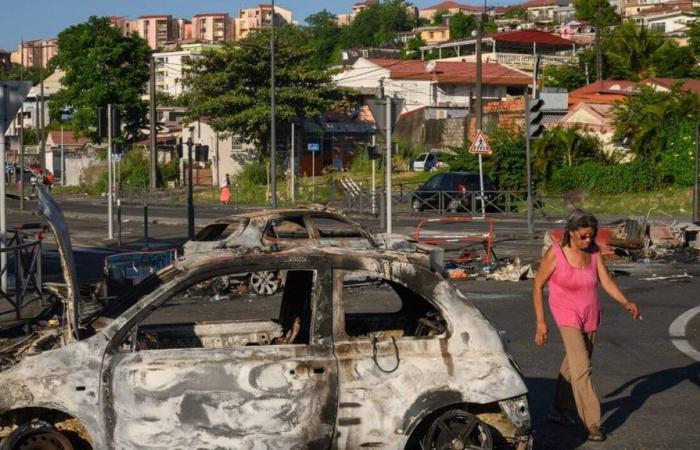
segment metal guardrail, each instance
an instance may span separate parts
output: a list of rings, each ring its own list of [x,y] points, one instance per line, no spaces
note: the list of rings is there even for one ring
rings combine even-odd
[[[5,249],[0,249],[0,253],[5,253],[8,257],[5,265],[0,268],[0,276],[7,274],[8,282],[6,291],[0,285],[0,298],[4,299],[12,305],[13,309],[5,312],[1,312],[0,315],[14,312],[17,320],[22,320],[22,309],[38,299],[44,306],[44,291],[42,285],[42,238],[40,234],[33,239],[27,231],[32,230],[43,231],[41,224],[26,224],[21,228],[8,230],[6,245]]]

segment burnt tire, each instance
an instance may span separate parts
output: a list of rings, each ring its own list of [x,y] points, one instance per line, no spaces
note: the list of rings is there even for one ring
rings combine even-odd
[[[427,450],[460,450],[464,449],[477,450],[491,450],[493,447],[492,437],[488,426],[482,422],[474,415],[463,410],[453,409],[445,412],[433,420],[428,428],[422,443],[422,449]]]
[[[4,440],[0,446],[0,450],[75,450],[75,448],[69,439],[53,426],[46,422],[37,420],[22,425],[15,430],[8,438]]]

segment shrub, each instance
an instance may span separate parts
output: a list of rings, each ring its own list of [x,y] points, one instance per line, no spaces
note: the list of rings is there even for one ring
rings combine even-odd
[[[553,172],[551,179],[546,182],[547,191],[562,192],[581,190],[604,193],[617,193],[635,191],[645,191],[653,189],[658,185],[657,176],[652,166],[644,160],[640,159],[631,163],[616,165],[608,165],[597,162],[590,162],[575,166],[564,166]]]

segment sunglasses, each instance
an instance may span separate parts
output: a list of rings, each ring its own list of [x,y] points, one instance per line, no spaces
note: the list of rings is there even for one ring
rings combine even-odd
[[[579,239],[583,241],[591,241],[595,239],[595,234],[593,233],[586,233],[580,234],[582,233],[576,233],[578,238]]]

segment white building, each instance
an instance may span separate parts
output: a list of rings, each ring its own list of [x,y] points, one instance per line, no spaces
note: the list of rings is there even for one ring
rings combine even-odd
[[[166,93],[173,96],[178,96],[184,93],[186,90],[183,82],[191,69],[191,65],[194,60],[202,57],[203,51],[218,48],[216,44],[185,44],[180,51],[154,53],[156,80],[156,91]]]
[[[424,107],[469,107],[470,97],[475,95],[476,64],[472,62],[456,61],[429,61],[368,58],[359,58],[350,68],[334,77],[335,82],[342,87],[354,88],[367,95],[374,96],[382,82],[385,95],[404,98],[404,113]],[[521,95],[532,79],[525,73],[497,63],[483,63],[483,94],[485,98],[501,99],[509,95]]]
[[[698,19],[694,9],[690,3],[680,3],[678,4],[671,4],[663,5],[640,12],[635,18],[636,23],[646,26],[653,30],[663,33],[668,34],[678,33],[684,31],[689,23],[692,23]]]

